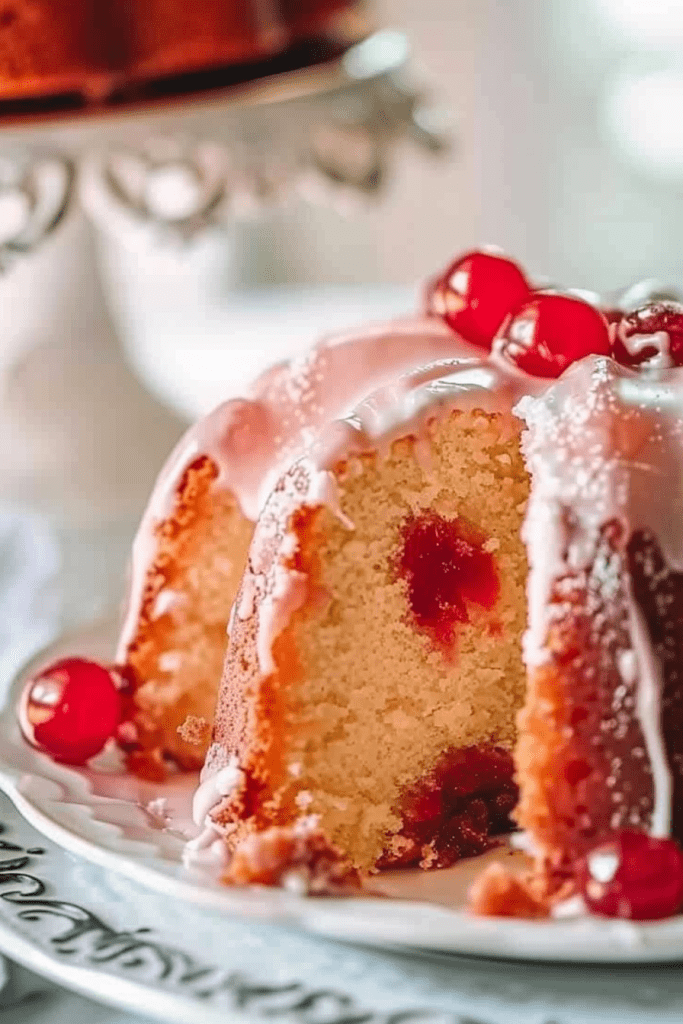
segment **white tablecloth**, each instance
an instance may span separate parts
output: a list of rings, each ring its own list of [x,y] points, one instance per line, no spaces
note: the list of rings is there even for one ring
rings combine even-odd
[[[61,629],[96,616],[110,607],[120,594],[132,524],[125,524],[103,530],[76,530],[54,529],[43,519],[22,509],[0,505],[0,674],[11,672],[34,651],[54,637]],[[96,1004],[60,989],[18,966],[0,957],[0,1020],[5,1024],[48,1024],[116,1024],[144,1020]]]

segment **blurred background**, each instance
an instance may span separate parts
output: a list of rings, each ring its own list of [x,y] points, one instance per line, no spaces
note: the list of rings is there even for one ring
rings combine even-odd
[[[406,0],[378,0],[374,5],[380,23],[406,31],[416,63],[436,98],[451,113],[455,144],[446,160],[430,161],[407,144],[392,166],[391,180],[381,201],[355,218],[305,207],[284,215],[278,235],[287,252],[278,272],[289,280],[410,282],[441,265],[462,247],[485,241],[501,245],[535,272],[573,285],[603,289],[618,287],[643,275],[682,279],[681,233],[683,226],[683,5],[677,0]]]
[[[605,291],[654,275],[674,284],[683,280],[683,119],[683,5],[673,0],[378,0],[371,5],[377,24],[403,32],[409,42],[411,76],[427,88],[433,103],[447,113],[450,148],[439,156],[428,155],[407,138],[397,143],[379,193],[366,199],[343,191],[318,203],[296,195],[177,240],[134,230],[111,211],[88,218],[78,202],[48,240],[26,257],[12,262],[0,277],[0,437],[0,492],[43,508],[65,510],[72,521],[118,521],[138,514],[163,456],[188,420],[244,387],[264,365],[332,330],[414,309],[416,282],[468,247],[487,242],[504,247],[534,274],[568,285]],[[0,223],[19,215],[3,182],[0,164]],[[162,201],[182,204],[183,183],[165,183]],[[221,134],[221,112],[215,113],[215,132]]]

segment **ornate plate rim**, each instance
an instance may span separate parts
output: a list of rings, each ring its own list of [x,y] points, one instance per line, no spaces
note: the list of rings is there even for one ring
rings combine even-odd
[[[158,847],[150,857],[148,841],[133,840],[140,849],[112,849],[112,837],[121,836],[121,829],[109,822],[93,821],[92,810],[99,798],[86,789],[87,780],[79,771],[52,763],[21,743],[21,750],[31,752],[33,772],[7,760],[7,750],[17,743],[18,728],[14,713],[16,697],[26,677],[39,665],[68,649],[88,653],[88,644],[110,642],[115,620],[106,619],[62,635],[29,659],[15,675],[0,713],[0,787],[29,824],[63,849],[123,876],[154,891],[221,913],[292,927],[333,939],[383,948],[538,962],[660,963],[683,960],[683,916],[659,923],[644,925],[586,917],[542,922],[499,918],[474,918],[465,912],[414,899],[359,898],[323,899],[258,888],[236,890],[217,884],[198,884],[187,874],[165,869]],[[35,779],[75,789],[79,796],[92,797],[91,804],[82,805],[81,830],[54,818],[25,793],[26,784]],[[89,835],[94,830],[107,837],[108,846]],[[49,769],[49,776],[40,773],[41,761]],[[123,836],[122,844],[130,846],[130,841]]]

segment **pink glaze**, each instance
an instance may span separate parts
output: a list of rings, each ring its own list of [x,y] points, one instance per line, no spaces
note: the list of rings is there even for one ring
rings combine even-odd
[[[248,397],[229,400],[191,427],[178,444],[159,475],[133,545],[128,603],[117,651],[117,662],[125,663],[129,646],[135,635],[143,598],[146,574],[156,549],[155,528],[172,512],[176,491],[187,467],[202,454],[212,459],[218,468],[216,486],[233,492],[245,516],[255,522],[267,495],[285,466],[309,445],[322,425],[350,411],[365,395],[408,370],[442,359],[470,359],[481,352],[460,339],[438,317],[416,316],[328,339],[295,359],[272,367],[257,379]]]
[[[509,413],[522,396],[544,391],[548,382],[510,371],[478,358],[435,362],[405,374],[392,384],[380,388],[362,402],[348,419],[334,420],[321,427],[315,440],[265,502],[253,538],[241,590],[233,613],[243,620],[258,615],[257,648],[260,667],[264,678],[276,670],[272,655],[272,644],[307,597],[307,578],[290,564],[298,540],[286,527],[290,513],[300,507],[327,507],[348,531],[355,527],[340,507],[334,467],[343,458],[378,451],[382,457],[388,456],[392,443],[401,438],[414,437],[418,459],[424,457],[428,472],[429,448],[425,441],[427,424],[456,408]]]
[[[426,440],[428,423],[456,409],[514,413],[528,423],[523,447],[534,482],[525,530],[531,565],[529,584],[529,629],[524,643],[526,661],[531,667],[544,659],[550,587],[572,565],[581,565],[590,561],[594,536],[601,524],[614,518],[624,522],[627,535],[637,528],[649,528],[662,546],[670,565],[683,572],[683,476],[683,369],[635,373],[603,357],[587,357],[555,382],[534,378],[490,360],[445,361],[413,372],[367,398],[349,418],[328,424],[311,447],[282,480],[266,504],[255,533],[245,578],[250,594],[243,617],[257,616],[258,655],[263,678],[273,672],[272,644],[306,596],[306,578],[292,565],[297,539],[288,529],[291,513],[302,507],[326,506],[348,530],[354,526],[340,508],[334,469],[340,460],[370,452],[386,458],[395,440],[414,437],[418,454],[423,440],[427,473],[430,448]],[[671,808],[671,783],[661,731],[661,682],[656,656],[639,611],[632,600],[631,650],[624,653],[624,670],[638,675],[638,699],[635,711],[642,728],[653,777],[656,801],[648,831],[657,837],[668,834]],[[570,507],[583,525],[578,545],[566,552],[561,527],[562,509]],[[204,779],[213,775],[218,741],[204,768]]]

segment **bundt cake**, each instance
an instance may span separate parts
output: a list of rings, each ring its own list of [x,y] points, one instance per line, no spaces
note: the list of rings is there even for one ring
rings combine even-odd
[[[169,757],[186,769],[202,766],[224,661],[227,621],[243,571],[255,520],[280,470],[300,454],[317,429],[331,419],[350,410],[369,391],[408,369],[441,358],[472,355],[477,350],[458,338],[441,320],[431,317],[416,317],[356,334],[331,339],[301,357],[267,371],[254,387],[250,398],[231,400],[190,429],[161,472],[134,543],[127,613],[116,656],[130,684],[127,711],[119,734],[133,769],[152,778],[164,774]],[[204,729],[204,737],[188,728],[181,735],[177,730],[189,716]]]
[[[130,83],[261,59],[283,50],[295,40],[329,29],[335,17],[358,5],[351,0],[267,0],[197,0],[190,4],[176,0],[53,0],[0,0],[0,99],[66,94],[99,100]]]
[[[293,885],[298,890],[345,886],[387,866],[441,867],[486,848],[492,836],[517,824],[524,830],[534,869],[521,878],[495,865],[480,876],[472,892],[472,908],[480,913],[544,915],[576,892],[596,913],[641,919],[667,916],[683,909],[683,582],[683,305],[666,296],[628,293],[610,306],[570,293],[534,289],[513,261],[489,251],[467,253],[427,286],[425,315],[325,344],[264,374],[249,398],[230,402],[189,432],[162,474],[134,546],[131,594],[114,675],[75,660],[49,668],[31,683],[22,707],[27,738],[63,760],[86,759],[105,744],[114,717],[132,767],[150,776],[172,764],[196,767],[211,739],[193,808],[201,834],[188,846],[188,856],[218,858],[226,881]],[[89,676],[106,712],[95,736],[91,717],[74,712]]]
[[[677,519],[683,508],[683,368],[683,309],[675,302],[648,304],[633,312],[598,308],[574,295],[528,291],[511,306],[482,327],[490,271],[480,253],[459,262],[428,291],[429,306],[476,344],[492,346],[490,358],[460,366],[435,365],[372,397],[348,420],[325,428],[314,446],[281,477],[259,517],[231,620],[229,643],[213,737],[195,803],[196,821],[206,827],[196,846],[222,840],[234,853],[227,880],[291,882],[293,830],[297,833],[296,883],[316,872],[301,856],[301,830],[307,822],[318,858],[322,836],[347,867],[363,874],[390,865],[442,866],[481,849],[514,818],[526,831],[536,870],[524,880],[495,867],[474,886],[473,909],[483,912],[545,914],[560,899],[578,889],[595,912],[643,919],[677,912],[683,905],[683,814],[679,736],[683,544]]]

